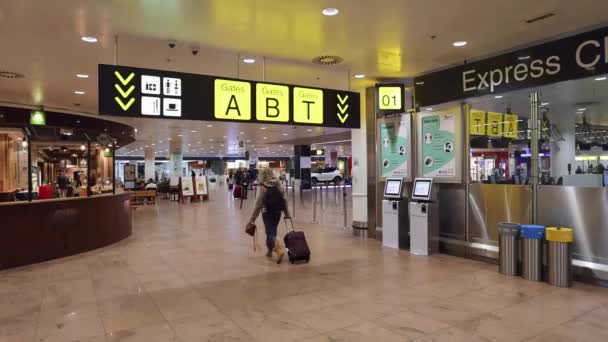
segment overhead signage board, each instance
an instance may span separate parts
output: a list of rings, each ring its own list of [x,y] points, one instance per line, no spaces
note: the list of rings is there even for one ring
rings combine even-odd
[[[360,128],[360,93],[346,91],[296,86],[282,84],[252,81],[176,72],[100,64],[98,67],[99,115],[121,116],[145,118],[158,118],[213,121],[224,121],[302,125],[347,128]]]
[[[608,26],[596,30],[545,43],[524,49],[451,68],[431,73],[415,78],[415,88],[416,106],[423,107],[473,97],[501,93],[559,82],[606,74],[608,70]]]
[[[399,113],[404,112],[405,103],[404,98],[404,84],[376,84],[376,93],[377,111],[387,113]]]

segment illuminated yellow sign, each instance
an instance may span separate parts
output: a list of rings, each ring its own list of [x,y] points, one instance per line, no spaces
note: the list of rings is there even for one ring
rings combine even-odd
[[[516,139],[518,138],[518,126],[519,118],[517,115],[511,114],[505,114],[504,117],[504,122],[503,133],[505,138],[509,138]]]
[[[487,135],[493,137],[501,137],[503,133],[503,115],[500,113],[488,112],[487,115],[487,120],[488,124]]]
[[[485,135],[486,133],[486,114],[485,112],[477,111],[471,111],[470,114],[470,121],[469,119],[470,125],[470,135]]]
[[[216,79],[214,83],[215,90],[214,97],[215,102],[214,115],[216,119],[231,120],[251,120],[251,84],[248,82],[228,80]]]
[[[323,90],[297,87],[293,87],[293,98],[294,122],[298,123],[317,124],[323,124],[324,113],[323,106]]]
[[[257,120],[262,121],[287,122],[289,121],[289,90],[288,86],[277,85],[261,83],[256,83],[256,116]]]
[[[403,111],[403,88],[399,86],[378,86],[378,107],[380,110]]]

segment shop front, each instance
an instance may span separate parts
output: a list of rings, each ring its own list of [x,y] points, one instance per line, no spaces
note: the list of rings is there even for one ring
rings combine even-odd
[[[86,116],[24,108],[0,107],[0,216],[3,222],[0,243],[0,269],[33,263],[75,254],[114,243],[129,236],[132,230],[128,193],[122,193],[122,184],[117,179],[113,161],[115,148],[134,142],[133,128],[123,124]]]
[[[607,27],[538,45],[428,74],[415,78],[415,113],[413,118],[419,176],[433,176],[440,185],[440,241],[444,250],[455,254],[493,260],[498,256],[498,222],[511,222],[573,228],[575,235],[573,249],[575,275],[580,279],[605,284],[608,280],[608,173],[608,66]],[[443,148],[435,143],[436,137],[448,137],[454,132],[454,146],[448,146],[452,140],[441,141]],[[462,152],[449,161],[448,147]],[[454,127],[443,122],[450,115],[455,115]]]

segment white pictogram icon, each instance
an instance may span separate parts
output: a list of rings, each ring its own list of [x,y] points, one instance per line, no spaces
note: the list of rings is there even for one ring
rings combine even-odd
[[[163,116],[180,117],[181,115],[181,99],[165,98],[164,97],[163,104]]]
[[[158,97],[154,97],[142,96],[141,99],[141,111],[143,115],[150,115],[159,116],[161,112],[160,108],[161,106],[161,99]]]
[[[164,76],[162,86],[163,84],[163,94],[166,96],[181,96],[181,79],[177,78],[171,78],[165,77]]]
[[[141,93],[146,94],[153,94],[160,95],[161,93],[161,88],[160,90],[161,85],[160,83],[161,81],[160,77],[156,76],[142,75],[141,78]]]

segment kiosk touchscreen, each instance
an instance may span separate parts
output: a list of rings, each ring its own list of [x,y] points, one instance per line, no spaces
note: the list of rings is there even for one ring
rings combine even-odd
[[[388,178],[385,183],[384,198],[395,198],[399,199],[403,197],[402,195],[402,191],[403,179],[399,178]]]
[[[409,234],[408,230],[409,226],[407,208],[408,210],[408,202],[404,195],[404,180],[401,178],[388,178],[385,180],[384,197],[382,204],[382,240],[384,246],[392,248],[407,248],[409,244]]]
[[[433,187],[433,178],[416,178],[414,181],[409,211],[410,215],[410,253],[417,255],[429,255],[438,251],[438,214],[437,191]]]
[[[433,182],[432,178],[416,178],[414,184],[413,189],[412,200],[431,201],[431,193]]]

